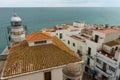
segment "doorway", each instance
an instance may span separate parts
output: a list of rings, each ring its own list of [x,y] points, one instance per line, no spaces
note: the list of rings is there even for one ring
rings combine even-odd
[[[106,72],[106,63],[103,62],[103,71]]]
[[[98,43],[99,36],[97,35],[95,35],[95,42]]]

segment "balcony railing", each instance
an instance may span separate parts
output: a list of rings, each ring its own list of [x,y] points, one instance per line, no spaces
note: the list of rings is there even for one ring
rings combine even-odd
[[[18,32],[10,32],[10,34],[17,35],[21,35],[25,33],[25,31],[20,31]]]
[[[107,77],[114,77],[114,74],[110,73],[107,72],[107,70],[105,71],[97,66],[94,68],[99,71],[101,73]]]
[[[102,50],[97,51],[98,53],[103,55],[115,61],[117,61],[114,57],[114,56],[108,53],[102,49]]]
[[[27,27],[28,26],[23,25],[25,26],[14,27],[8,26],[7,29],[8,33],[10,33],[12,29],[18,29],[23,28],[26,32],[28,30]]]

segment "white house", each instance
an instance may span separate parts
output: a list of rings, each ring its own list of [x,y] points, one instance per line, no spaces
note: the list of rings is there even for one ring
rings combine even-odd
[[[80,22],[73,22],[73,24],[71,25],[64,24],[64,26],[67,26],[67,28],[63,28],[63,25],[59,27],[61,28],[62,29],[58,29],[53,32],[55,33],[54,35],[58,37],[60,39],[72,50],[77,54],[82,55],[82,59],[85,63],[86,64],[85,69],[85,71],[90,73],[90,75],[92,71],[94,76],[95,74],[97,79],[101,78],[103,79],[107,77],[107,78],[111,75],[113,75],[110,73],[107,74],[111,74],[106,76],[102,71],[95,66],[99,66],[98,65],[96,61],[98,61],[98,63],[101,59],[101,64],[106,63],[107,66],[106,66],[107,70],[109,66],[114,66],[115,70],[119,72],[114,72],[112,73],[117,75],[115,75],[109,78],[110,79],[114,80],[118,79],[119,75],[120,74],[118,69],[116,69],[114,65],[112,65],[117,63],[116,67],[118,67],[119,61],[119,50],[120,42],[119,44],[120,34],[120,28],[118,27],[106,25],[97,24],[93,25],[87,24]],[[110,55],[115,56],[111,58],[113,59],[107,58],[106,55],[99,54],[101,50],[105,52],[109,55],[112,54]],[[107,65],[109,62],[114,64]],[[109,46],[107,46],[112,44],[116,44],[115,45]],[[97,60],[98,56],[101,57],[100,60],[98,58]],[[103,67],[103,65],[100,65],[100,67]],[[115,59],[116,60],[118,61],[116,63]],[[110,72],[110,70],[107,71]],[[56,26],[58,27],[60,26]],[[113,60],[114,58],[115,60]],[[106,45],[107,44],[109,45]],[[96,75],[97,74],[99,75]]]
[[[104,44],[103,45],[102,49],[98,51],[97,50],[96,57],[96,65],[95,63],[96,66],[95,67],[96,69],[99,73],[98,77],[101,78],[103,77],[112,80],[110,79],[115,80],[119,80],[120,76],[120,39],[116,39],[118,40],[115,40],[108,42]],[[102,76],[103,75],[105,76]]]
[[[81,64],[81,58],[80,58],[74,53],[68,47],[64,45],[65,44],[56,37],[53,37],[49,34],[45,32],[34,32],[26,36],[26,40],[21,42],[17,44],[12,45],[9,51],[8,57],[5,63],[2,73],[1,79],[4,80],[34,80],[32,79],[39,80],[66,80],[70,78],[71,77],[62,77],[64,76],[62,71],[65,66],[69,64],[76,65],[80,67],[81,67],[81,69],[77,69],[77,72],[81,73],[80,75],[73,79],[75,80],[79,78],[80,80],[82,77],[82,72],[83,69]],[[73,71],[74,70],[75,66],[73,67]]]
[[[66,29],[62,30],[56,30],[56,33],[59,33],[56,36],[62,40],[68,47],[76,53],[79,53],[83,55],[82,58],[83,62],[84,60],[86,64],[85,71],[86,71],[91,73],[91,69],[93,73],[94,72],[98,73],[97,78],[97,79],[102,78],[107,78],[112,75],[109,79],[115,80],[118,79],[120,72],[119,74],[119,69],[116,69],[117,66],[118,68],[119,62],[119,50],[120,42],[119,44],[120,33],[119,28],[115,27],[110,27],[107,25],[91,25],[85,24],[78,22],[74,22],[72,26],[70,26]],[[108,69],[108,75],[104,74],[105,73],[99,70],[98,66],[103,67],[103,63],[106,63],[106,69]],[[104,50],[109,56],[110,52],[113,56],[114,53],[114,57],[112,59],[107,57],[105,56],[107,55],[98,54],[102,52],[98,52],[101,50]],[[110,66],[110,69],[113,65],[116,72],[111,73],[109,69]],[[101,59],[101,65],[100,65],[95,61],[98,61],[98,63]],[[63,37],[61,38],[59,34],[60,33],[62,33]],[[108,46],[108,45],[110,44],[114,44],[116,45]],[[99,55],[100,59],[99,61],[98,57]],[[109,64],[109,62],[112,63],[114,63],[113,64]],[[113,50],[112,54],[111,51],[111,50]],[[115,61],[116,59],[118,61]],[[115,64],[117,65],[114,66],[114,65]],[[73,32],[70,31],[72,30]],[[117,74],[115,75],[112,74]],[[109,44],[107,45],[105,44]],[[113,60],[114,58],[115,60]],[[118,51],[115,51],[116,50]]]

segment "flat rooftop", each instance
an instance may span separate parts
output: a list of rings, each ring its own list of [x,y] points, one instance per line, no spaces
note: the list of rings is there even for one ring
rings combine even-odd
[[[80,36],[76,35],[74,35],[70,36],[70,37],[76,40],[79,40],[85,42],[85,39],[83,38],[79,35]]]
[[[106,45],[111,47],[116,45],[120,45],[120,39],[118,39],[105,43]]]
[[[92,35],[93,31],[93,29],[88,29],[86,28],[82,30],[82,33],[89,35]]]
[[[107,34],[109,33],[113,33],[120,32],[119,30],[117,30],[110,28],[103,28],[105,29],[94,30],[96,31]]]
[[[46,32],[55,32],[56,30],[53,26],[53,28],[46,27],[48,28],[44,28],[41,30],[44,30]]]
[[[120,38],[119,38],[114,41],[118,42],[120,45]]]
[[[3,73],[2,77],[7,78],[9,76],[19,75],[20,74],[34,71],[39,70],[55,67],[65,65],[71,63],[73,63],[81,61],[81,59],[72,51],[61,41],[56,37],[52,37],[53,43],[44,45],[41,45],[29,47],[27,41],[24,41],[20,43],[15,46],[11,47],[10,52],[9,50],[9,55],[6,61],[6,67],[5,65]]]

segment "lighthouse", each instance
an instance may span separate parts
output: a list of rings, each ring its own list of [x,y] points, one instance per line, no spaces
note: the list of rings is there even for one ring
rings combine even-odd
[[[15,11],[13,16],[13,18],[12,16],[10,23],[11,21],[11,26],[8,27],[8,29],[9,39],[10,43],[15,44],[13,43],[18,43],[25,40],[26,30],[27,32],[27,27],[22,25],[22,20],[16,13]]]

